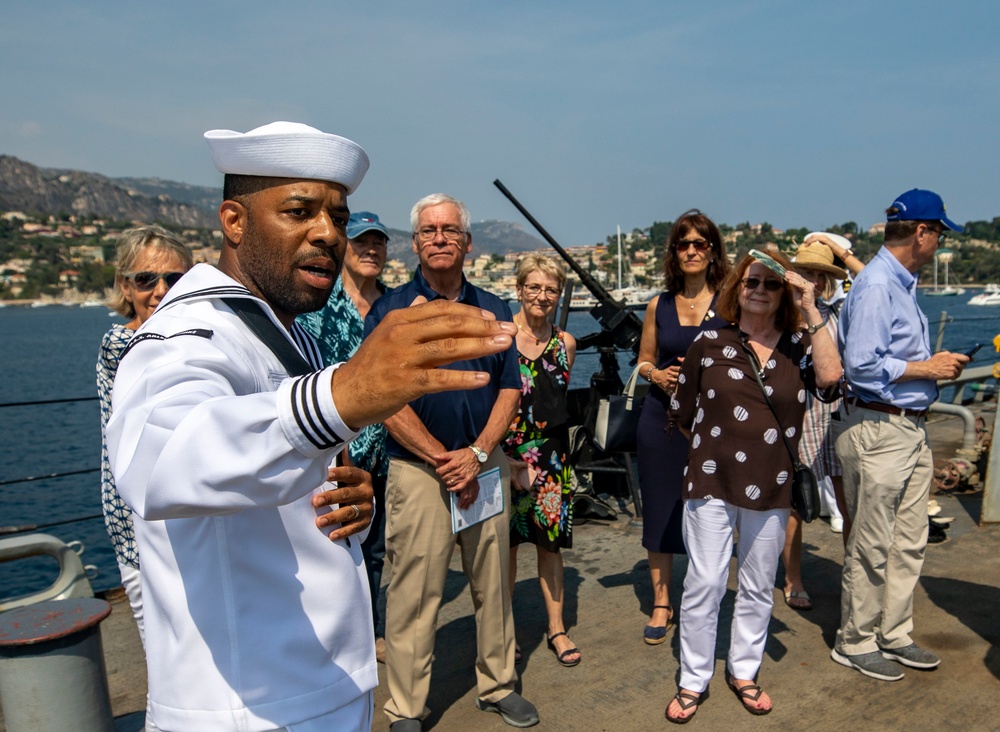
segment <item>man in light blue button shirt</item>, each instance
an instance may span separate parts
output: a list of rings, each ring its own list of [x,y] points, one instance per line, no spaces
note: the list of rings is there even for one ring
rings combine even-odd
[[[926,410],[938,397],[937,381],[957,378],[970,358],[950,352],[931,353],[927,320],[916,302],[917,272],[933,258],[947,228],[959,232],[962,228],[947,218],[941,197],[930,191],[913,189],[899,196],[887,210],[885,244],[857,278],[848,295],[839,321],[839,341],[850,391],[840,421],[833,421],[837,454],[842,464],[845,495],[853,525],[846,549],[842,583],[842,622],[831,657],[837,662],[878,680],[894,681],[903,678],[902,666],[928,670],[940,664],[938,656],[917,646],[911,638],[913,592],[921,571],[928,532],[927,501],[934,467],[925,429]]]

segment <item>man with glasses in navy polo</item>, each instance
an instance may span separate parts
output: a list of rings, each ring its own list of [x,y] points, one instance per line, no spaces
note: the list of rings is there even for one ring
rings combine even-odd
[[[454,533],[450,507],[453,493],[460,508],[468,508],[479,494],[479,474],[499,468],[503,491],[510,485],[508,462],[499,446],[516,411],[522,385],[515,346],[503,352],[475,360],[458,361],[445,368],[488,371],[491,383],[478,389],[419,397],[385,422],[390,463],[386,491],[386,556],[392,567],[386,607],[386,659],[389,700],[385,707],[392,732],[419,732],[426,717],[436,625],[450,559],[457,543],[473,597],[477,629],[477,704],[481,710],[499,713],[506,723],[524,728],[538,723],[536,708],[514,691],[516,681],[514,628],[509,588],[509,511],[506,498],[502,512]],[[388,313],[420,302],[445,299],[483,308],[500,320],[512,321],[511,311],[501,299],[468,283],[463,274],[463,263],[472,245],[469,214],[463,202],[443,194],[434,194],[417,201],[411,212],[412,245],[420,263],[412,281],[377,300],[365,321],[366,337]]]
[[[938,396],[937,381],[957,378],[969,360],[968,356],[944,351],[932,354],[927,320],[917,304],[917,272],[934,257],[946,229],[963,230],[948,218],[940,195],[915,188],[899,196],[887,210],[885,244],[854,281],[840,315],[839,342],[850,392],[838,421],[833,422],[837,454],[842,464],[845,495],[853,526],[846,548],[842,582],[842,621],[831,656],[834,661],[878,680],[893,681],[903,678],[901,665],[918,669],[934,669],[941,661],[936,655],[918,646],[911,637],[914,588],[920,576],[928,534],[927,505],[933,467],[925,426],[926,411]]]

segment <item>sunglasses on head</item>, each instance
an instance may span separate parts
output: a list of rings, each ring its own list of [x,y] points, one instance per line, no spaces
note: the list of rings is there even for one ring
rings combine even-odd
[[[748,291],[754,291],[763,283],[764,289],[769,292],[775,292],[782,289],[784,285],[783,281],[776,279],[764,279],[757,277],[747,277],[740,281]]]
[[[675,247],[676,251],[681,252],[687,251],[689,247],[694,246],[697,251],[705,251],[711,248],[711,243],[704,239],[683,240],[683,239],[676,242]]]
[[[126,275],[126,279],[130,280],[138,291],[150,291],[156,288],[158,281],[162,278],[168,289],[177,283],[184,273],[180,272],[154,273],[156,272],[138,272]]]

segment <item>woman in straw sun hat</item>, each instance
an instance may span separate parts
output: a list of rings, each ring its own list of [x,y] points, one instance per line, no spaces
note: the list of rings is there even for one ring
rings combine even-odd
[[[833,338],[837,339],[837,315],[843,297],[839,282],[847,278],[849,272],[833,263],[838,259],[846,264],[853,276],[865,266],[850,251],[850,241],[839,234],[814,232],[810,234],[796,252],[794,263],[795,270],[814,285],[817,296],[817,305]],[[799,447],[800,459],[813,469],[821,486],[825,483],[824,477],[830,477],[836,501],[836,509],[831,519],[831,528],[842,530],[845,544],[850,531],[850,524],[843,495],[841,468],[835,454],[830,427],[831,416],[839,407],[839,402],[825,403],[809,394]],[[786,529],[786,540],[782,555],[785,572],[784,596],[786,604],[797,610],[809,610],[813,606],[801,578],[802,526],[797,515],[793,511]]]

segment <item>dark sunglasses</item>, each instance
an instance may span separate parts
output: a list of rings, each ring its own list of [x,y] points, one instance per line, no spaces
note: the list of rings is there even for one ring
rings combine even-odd
[[[773,279],[763,279],[756,277],[747,277],[740,281],[748,291],[754,291],[763,283],[765,290],[769,292],[775,292],[782,289],[784,286],[783,280]]]
[[[145,292],[155,289],[159,280],[162,279],[166,285],[168,289],[177,283],[184,273],[180,272],[154,273],[156,272],[137,272],[124,276],[131,281],[137,290]]]
[[[675,245],[675,250],[682,253],[687,251],[690,246],[694,246],[697,251],[705,251],[712,247],[709,241],[702,239],[696,239],[694,240],[679,240]]]

